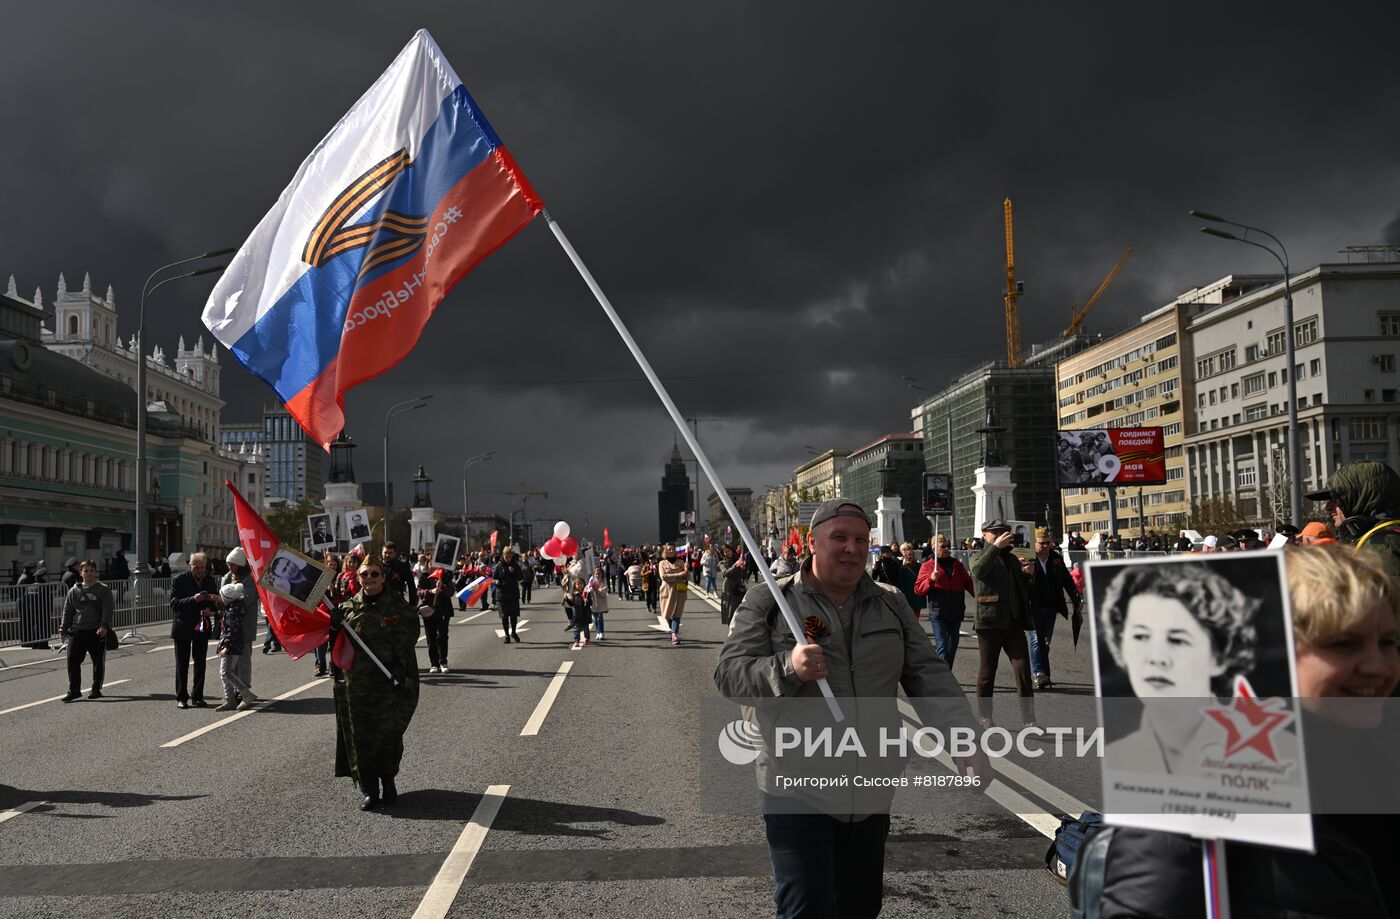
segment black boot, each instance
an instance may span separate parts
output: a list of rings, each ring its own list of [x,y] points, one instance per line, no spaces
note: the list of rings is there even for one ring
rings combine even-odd
[[[361,791],[365,796],[360,806],[361,810],[367,811],[376,809],[380,806],[379,785],[378,777],[368,777],[360,781]]]
[[[394,804],[397,799],[397,791],[393,777],[386,776],[381,778],[383,789],[383,794],[382,801],[385,806]]]

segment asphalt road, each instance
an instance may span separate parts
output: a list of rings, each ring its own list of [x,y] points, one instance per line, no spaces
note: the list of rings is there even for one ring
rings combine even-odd
[[[715,610],[692,594],[679,648],[673,646],[640,604],[613,600],[605,641],[571,652],[556,590],[541,590],[523,612],[522,644],[503,644],[495,614],[458,613],[451,629],[451,673],[423,676],[420,704],[407,736],[397,807],[362,813],[350,781],[333,778],[334,718],[329,680],[313,678],[310,658],[254,655],[254,689],[271,702],[242,717],[175,707],[169,642],[126,647],[109,655],[106,698],[64,705],[54,699],[67,689],[63,663],[41,652],[8,652],[0,678],[0,916],[57,917],[384,916],[455,916],[772,916],[770,867],[759,817],[703,813],[698,792],[698,705],[714,695],[712,672],[724,632]],[[1097,770],[1012,757],[1033,779],[1009,784],[1015,797],[983,814],[895,817],[887,857],[885,917],[1068,916],[1064,892],[1041,867],[1053,813],[1091,796]],[[1086,639],[1075,652],[1065,631],[1055,648],[1057,695],[1093,697]],[[970,691],[976,667],[976,639],[965,638],[954,672]],[[206,696],[218,698],[216,661],[211,661]],[[1004,665],[998,682],[1003,694],[1012,682]],[[521,736],[534,715],[538,733]],[[539,711],[553,683],[553,703]]]

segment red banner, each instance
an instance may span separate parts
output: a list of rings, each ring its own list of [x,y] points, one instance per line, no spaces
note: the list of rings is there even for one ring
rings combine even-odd
[[[604,529],[602,546],[606,549],[610,548],[612,544],[610,538],[608,529],[606,526]]]
[[[296,660],[328,640],[330,626],[330,610],[323,601],[315,611],[303,610],[283,599],[264,591],[260,585],[258,589],[264,614],[289,657]],[[231,483],[225,482],[234,499],[239,541],[246,555],[250,571],[255,582],[260,580],[264,567],[280,547],[280,541],[263,520]]]
[[[1160,426],[1059,431],[1057,442],[1058,479],[1060,488],[1073,488],[1109,485],[1158,485],[1167,483],[1163,430]]]

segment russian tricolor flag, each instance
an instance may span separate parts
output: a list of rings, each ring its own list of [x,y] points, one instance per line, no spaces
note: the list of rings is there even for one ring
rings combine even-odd
[[[458,600],[470,606],[476,603],[492,585],[494,579],[485,575],[476,578],[463,587],[456,595]]]
[[[230,263],[204,309],[203,322],[245,366],[275,390],[304,429],[327,448],[342,428],[344,392],[390,368],[409,353],[438,303],[462,276],[526,225],[544,207],[427,30],[420,30],[370,89],[318,145]]]

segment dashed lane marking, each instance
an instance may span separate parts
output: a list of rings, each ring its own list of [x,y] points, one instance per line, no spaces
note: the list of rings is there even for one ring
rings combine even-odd
[[[486,791],[450,853],[430,885],[414,914],[412,919],[443,919],[451,907],[510,789],[510,785],[491,785]]]
[[[457,625],[462,625],[470,622],[478,618],[488,612],[484,610],[462,619],[458,619],[452,624]]]
[[[263,710],[277,702],[286,700],[327,681],[328,678],[322,677],[268,700],[252,708],[223,717],[192,732],[161,745],[161,748],[173,748],[195,739],[219,728],[224,727],[245,717]]]
[[[34,801],[22,804],[8,810],[0,811],[0,823],[3,823],[11,819],[45,804],[48,802],[40,801]]]
[[[59,701],[64,697],[60,695],[0,710],[0,715],[3,715],[37,706],[43,704]],[[130,682],[130,679],[122,679],[104,683],[104,688],[109,688],[123,683]],[[87,691],[90,692],[91,688]]]
[[[561,689],[564,681],[573,666],[573,661],[564,661],[547,687],[543,696],[519,736],[536,736]]]

